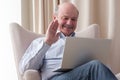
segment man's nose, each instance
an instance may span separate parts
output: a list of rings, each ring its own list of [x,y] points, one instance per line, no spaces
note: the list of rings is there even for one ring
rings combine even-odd
[[[67,19],[67,24],[70,25],[72,24],[72,20],[70,18],[68,21]]]

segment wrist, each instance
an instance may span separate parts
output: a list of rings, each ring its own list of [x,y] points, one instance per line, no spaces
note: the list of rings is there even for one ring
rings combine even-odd
[[[50,46],[52,45],[52,42],[48,41],[49,40],[44,40],[44,42]]]

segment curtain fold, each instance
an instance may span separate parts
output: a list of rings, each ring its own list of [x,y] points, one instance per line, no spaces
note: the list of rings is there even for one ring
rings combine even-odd
[[[23,0],[21,1],[22,3],[22,26],[23,26],[27,29],[34,32],[43,34],[45,33],[48,26],[48,25],[52,19],[52,17],[55,7],[59,4],[59,0]]]
[[[113,34],[114,32],[113,39],[113,49],[114,51],[112,55],[113,56],[112,60],[113,62],[112,67],[113,67],[115,71],[116,72],[120,72],[120,8],[119,10],[120,6],[119,3],[120,5],[120,0],[114,0],[116,1],[112,0],[114,6],[113,11],[113,15],[114,13],[112,20],[113,18],[112,23],[113,21],[112,27],[114,27],[114,29]],[[114,65],[118,65],[116,66],[114,67]]]
[[[40,27],[36,26],[36,27],[40,28],[36,30],[38,30],[38,33],[45,33],[50,22],[51,22],[53,17],[53,13],[55,8],[58,4],[59,3],[58,0],[39,0],[39,6],[38,11],[39,9],[39,14],[38,19],[39,17],[39,24],[38,22],[39,26]]]

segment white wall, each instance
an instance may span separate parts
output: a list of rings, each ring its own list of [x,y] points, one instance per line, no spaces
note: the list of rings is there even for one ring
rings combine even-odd
[[[10,41],[9,28],[9,23],[14,22],[19,22],[17,23],[21,24],[21,0],[0,0],[0,80],[18,80],[17,77],[16,70],[15,68],[13,55]]]

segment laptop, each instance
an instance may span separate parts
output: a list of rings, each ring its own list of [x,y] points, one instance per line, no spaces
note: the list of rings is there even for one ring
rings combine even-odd
[[[111,46],[111,40],[109,39],[101,39],[85,38],[71,37],[67,37],[66,39],[64,51],[63,57],[61,65],[62,66],[54,71],[56,72],[63,71],[63,72],[71,70],[76,67],[80,66],[94,59],[100,60],[102,62],[106,64],[107,62],[107,55],[109,55]]]

